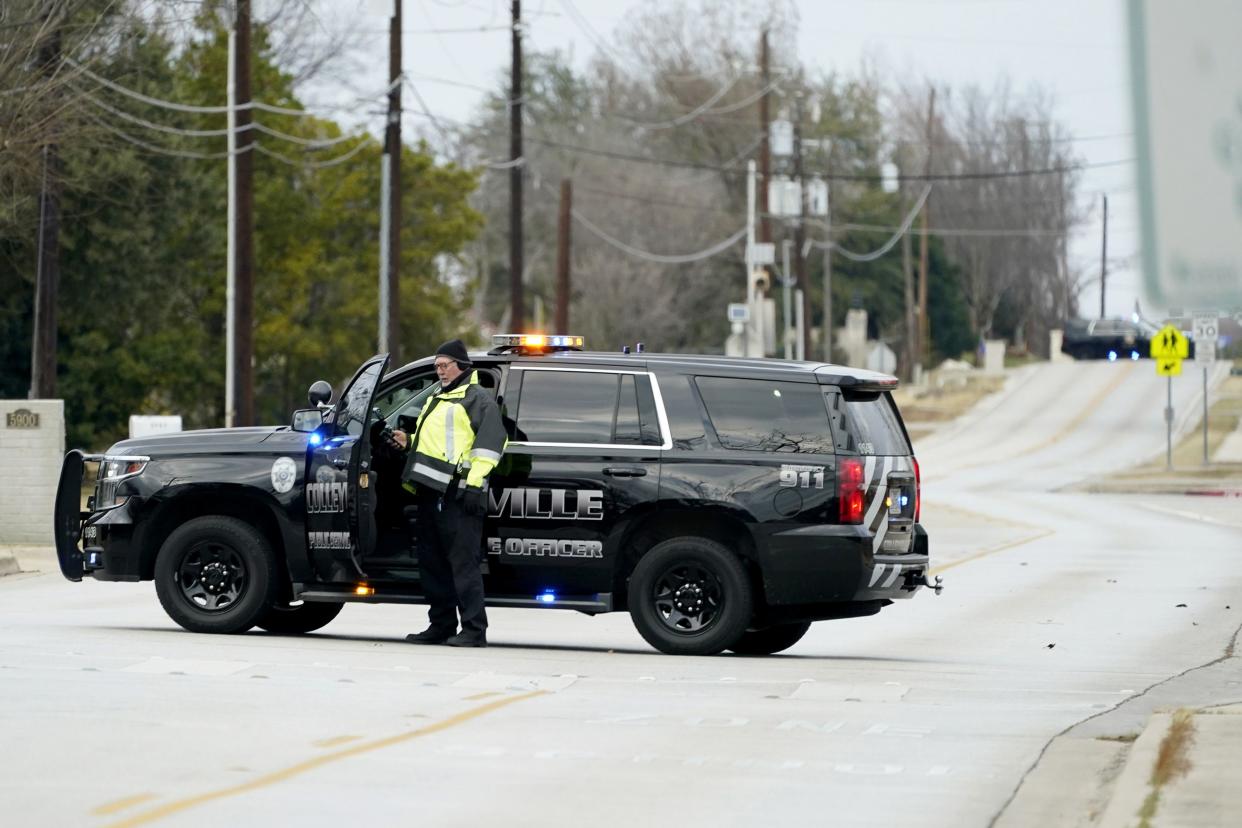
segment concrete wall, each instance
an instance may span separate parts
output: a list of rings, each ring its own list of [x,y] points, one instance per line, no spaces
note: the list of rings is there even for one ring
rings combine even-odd
[[[55,495],[65,448],[64,406],[62,400],[0,400],[0,529],[0,544],[53,545],[52,519]],[[38,425],[30,428],[36,415]]]

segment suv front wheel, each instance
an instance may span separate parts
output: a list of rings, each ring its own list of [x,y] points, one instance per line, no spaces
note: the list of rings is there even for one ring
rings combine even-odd
[[[255,622],[257,626],[271,633],[285,635],[294,635],[312,632],[326,626],[340,613],[343,607],[343,603],[313,602],[304,602],[295,605],[278,600]]]
[[[196,632],[233,634],[248,631],[272,604],[277,592],[274,557],[264,535],[243,520],[225,516],[204,516],[186,522],[171,533],[161,548],[155,564],[155,584],[158,597],[167,614],[185,629]]]
[[[744,569],[735,555],[718,542],[699,537],[669,539],[656,545],[639,561],[630,579],[628,590],[628,605],[635,626],[646,641],[661,652],[678,655],[707,655],[720,653],[738,640],[751,621],[752,607],[751,586]]]

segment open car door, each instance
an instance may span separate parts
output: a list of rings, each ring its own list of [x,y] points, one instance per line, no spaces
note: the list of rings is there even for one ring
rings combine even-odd
[[[375,473],[371,467],[371,431],[376,419],[373,404],[375,392],[388,364],[388,354],[379,354],[362,365],[318,430],[319,442],[312,438],[305,478],[307,548],[316,571],[327,582],[351,582],[367,576],[360,563],[374,546],[376,532],[375,511],[377,503]]]

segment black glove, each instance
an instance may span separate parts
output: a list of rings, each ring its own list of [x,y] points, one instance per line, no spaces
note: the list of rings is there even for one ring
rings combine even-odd
[[[467,486],[461,499],[460,508],[464,515],[479,517],[485,517],[487,512],[486,494],[483,489],[470,486]]]
[[[385,427],[380,431],[380,440],[385,447],[390,451],[394,453],[399,454],[404,452],[404,448],[397,440],[391,428]]]

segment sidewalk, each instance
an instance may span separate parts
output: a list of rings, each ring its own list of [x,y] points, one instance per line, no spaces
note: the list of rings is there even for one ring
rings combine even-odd
[[[0,577],[21,572],[57,572],[58,564],[54,547],[50,546],[18,545],[0,545]]]

